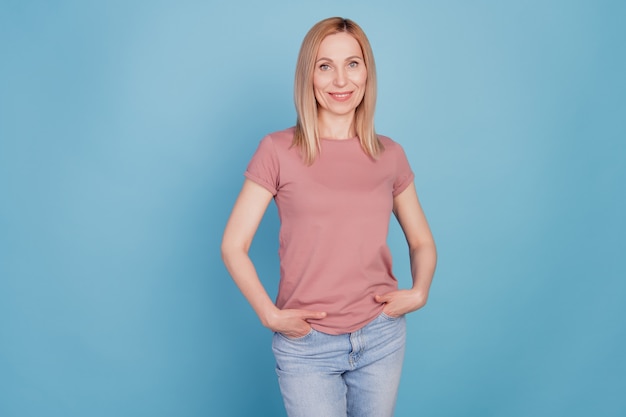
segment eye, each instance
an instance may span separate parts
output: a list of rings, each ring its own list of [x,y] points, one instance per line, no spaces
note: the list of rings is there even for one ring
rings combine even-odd
[[[358,67],[359,63],[356,61],[351,61],[348,65],[348,67],[353,69]]]
[[[329,70],[330,68],[331,67],[327,64],[321,64],[319,67],[320,70],[325,71]]]

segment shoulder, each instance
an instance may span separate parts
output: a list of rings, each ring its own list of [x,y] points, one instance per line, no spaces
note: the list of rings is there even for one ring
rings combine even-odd
[[[274,132],[267,135],[263,138],[261,142],[269,144],[276,148],[289,148],[293,141],[294,134],[295,128],[291,127],[286,129]]]
[[[377,135],[382,144],[384,148],[384,150],[381,156],[385,161],[391,161],[397,167],[403,167],[402,169],[410,169],[407,155],[403,147],[397,142],[386,136],[382,135]]]
[[[383,135],[377,134],[378,139],[379,139],[383,146],[386,152],[388,151],[393,153],[402,152],[403,152],[403,148],[400,144],[389,137]]]

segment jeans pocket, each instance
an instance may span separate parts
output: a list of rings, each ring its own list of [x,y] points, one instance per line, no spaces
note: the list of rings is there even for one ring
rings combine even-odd
[[[291,337],[279,332],[276,333],[281,336],[283,338],[290,341],[302,341],[308,338],[313,334],[315,330],[311,327],[308,333],[302,336],[298,337]]]
[[[402,315],[395,317],[391,316],[383,312],[381,312],[380,317],[382,317],[384,319],[391,321],[399,320],[399,319],[404,316]]]

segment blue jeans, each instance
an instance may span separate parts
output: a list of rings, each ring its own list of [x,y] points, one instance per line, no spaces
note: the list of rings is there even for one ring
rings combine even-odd
[[[277,332],[273,337],[273,350],[276,360],[276,370],[288,417],[391,417],[394,410],[404,355],[405,346],[406,324],[405,317],[393,318],[381,313],[377,318],[359,330],[349,334],[331,335],[314,330],[300,338],[289,338]]]

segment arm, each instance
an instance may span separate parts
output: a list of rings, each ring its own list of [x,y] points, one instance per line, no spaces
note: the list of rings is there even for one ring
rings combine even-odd
[[[221,249],[223,261],[236,284],[255,311],[264,326],[292,337],[304,336],[310,330],[310,326],[305,320],[315,318],[323,318],[325,313],[302,310],[279,310],[272,301],[261,283],[254,266],[248,254],[251,243],[262,218],[272,198],[272,194],[266,189],[250,180],[246,179],[232,211],[224,232]]]
[[[395,291],[382,295],[376,296],[376,301],[385,304],[384,312],[391,316],[399,316],[417,310],[426,304],[435,269],[437,256],[433,237],[418,199],[414,184],[412,182],[407,188],[394,198],[394,206],[393,211],[405,235],[409,249],[413,285],[411,289]]]

